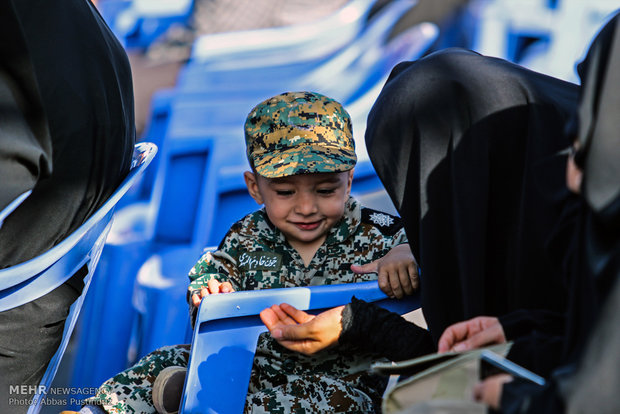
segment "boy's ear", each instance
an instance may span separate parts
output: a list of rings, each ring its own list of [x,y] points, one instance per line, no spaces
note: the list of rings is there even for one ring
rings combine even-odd
[[[354,173],[354,169],[350,169],[352,170],[349,170],[347,185],[347,195],[350,195]]]
[[[257,178],[255,174],[249,171],[244,171],[244,178],[248,191],[250,195],[259,205],[263,205],[263,200],[258,188]]]

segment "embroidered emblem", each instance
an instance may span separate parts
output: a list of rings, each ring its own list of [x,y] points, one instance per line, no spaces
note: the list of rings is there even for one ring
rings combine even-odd
[[[380,213],[374,212],[376,213],[371,214],[369,218],[373,223],[379,226],[390,226],[394,223],[394,219],[388,215],[386,214]]]

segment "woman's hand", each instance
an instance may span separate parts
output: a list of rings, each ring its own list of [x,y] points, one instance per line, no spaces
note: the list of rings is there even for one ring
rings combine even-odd
[[[311,315],[288,304],[284,303],[263,310],[260,314],[260,318],[269,330],[273,338],[277,340],[281,345],[291,350],[310,355],[337,344],[342,328],[341,322],[344,306],[333,308],[317,315]]]
[[[488,345],[506,343],[506,338],[502,326],[498,318],[494,317],[480,316],[472,319],[454,324],[448,327],[441,336],[438,343],[438,352],[442,353],[450,351],[462,352],[482,347]]]
[[[499,410],[500,407],[502,391],[504,384],[513,380],[513,376],[506,374],[500,374],[489,377],[475,386],[473,398],[477,401],[485,404],[495,410]]]

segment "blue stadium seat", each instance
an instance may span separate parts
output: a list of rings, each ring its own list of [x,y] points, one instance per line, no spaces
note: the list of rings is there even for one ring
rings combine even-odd
[[[29,302],[50,292],[62,284],[84,266],[89,270],[84,280],[85,286],[82,294],[71,307],[70,313],[66,320],[61,344],[50,362],[28,412],[37,413],[41,407],[41,402],[55,375],[74,327],[94,272],[111,225],[116,204],[138,178],[154,157],[157,149],[150,143],[136,144],[131,171],[109,199],[81,226],[63,241],[42,255],[23,263],[0,270],[0,311],[5,311]]]
[[[220,50],[222,46],[217,39],[218,35],[244,39],[243,48],[231,57],[227,57],[227,65],[218,64],[219,56],[210,59],[196,58],[189,62],[179,75],[178,86],[180,90],[193,90],[200,88],[211,93],[218,91],[227,92],[238,90],[260,90],[275,84],[280,85],[276,93],[281,92],[289,84],[319,84],[334,77],[339,78],[350,64],[367,50],[384,44],[392,27],[401,16],[416,3],[411,0],[398,0],[387,5],[374,16],[366,22],[365,16],[369,10],[369,2],[356,5],[355,1],[344,8],[365,8],[362,14],[359,10],[354,14],[360,17],[360,21],[356,21],[356,36],[342,37],[338,32],[351,31],[346,22],[331,26],[324,25],[330,18],[312,24],[326,26],[324,32],[317,30],[304,30],[304,25],[297,25],[286,28],[268,29],[276,39],[271,40],[269,35],[263,47],[273,48],[271,55],[261,54],[256,55],[256,60],[249,62],[245,60],[248,54],[255,56],[256,50],[248,49],[246,32],[239,32],[205,36],[202,40]],[[331,53],[320,54],[317,61],[310,63],[300,58],[310,52],[315,54],[335,39],[339,43],[339,47]],[[274,46],[286,42],[286,47],[275,48]],[[299,35],[288,35],[286,31],[294,31]],[[251,36],[260,36],[261,30],[257,33]],[[303,79],[309,75],[308,81]],[[195,48],[200,48],[200,42]]]
[[[243,31],[220,33],[205,35],[196,40],[192,53],[192,60],[203,62],[206,68],[224,71],[242,66],[255,68],[299,62],[310,64],[324,59],[349,44],[359,33],[365,25],[367,16],[375,0],[352,0],[330,15],[315,21],[287,26]]]
[[[369,302],[374,302],[388,309],[401,314],[417,309],[419,305],[418,298],[414,296],[401,300],[388,299],[380,290],[376,281],[347,284],[237,292],[228,294],[210,296],[202,300],[193,334],[191,351],[186,381],[181,406],[179,412],[184,414],[197,413],[241,413],[244,408],[255,349],[259,334],[267,330],[260,320],[259,314],[262,310],[275,304],[286,302],[300,309],[317,313],[323,310],[349,303],[353,296]]]
[[[152,197],[148,202],[132,204],[117,212],[115,219],[117,227],[113,229],[103,252],[97,278],[97,294],[89,296],[82,320],[97,328],[79,336],[78,346],[71,382],[72,386],[89,387],[97,386],[114,374],[124,369],[136,354],[135,347],[131,348],[133,328],[139,318],[132,304],[137,273],[149,257],[172,247],[195,249],[197,258],[205,242],[204,231],[200,230],[206,225],[202,207],[209,211],[210,198],[202,196],[205,192],[215,188],[215,174],[210,172],[213,168],[212,140],[177,140],[164,142],[160,150],[159,165]],[[186,286],[189,267],[185,267],[176,274],[181,286]]]

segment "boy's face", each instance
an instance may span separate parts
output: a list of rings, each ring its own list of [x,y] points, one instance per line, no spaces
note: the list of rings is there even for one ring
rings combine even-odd
[[[353,170],[344,172],[330,173],[300,174],[281,178],[268,178],[246,171],[244,175],[250,194],[257,203],[265,205],[266,212],[270,220],[285,236],[287,240],[292,246],[309,245],[323,242],[328,232],[343,216],[345,205],[350,193],[353,174]]]

